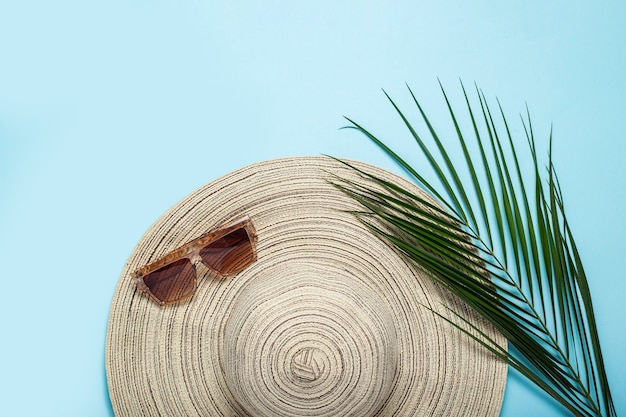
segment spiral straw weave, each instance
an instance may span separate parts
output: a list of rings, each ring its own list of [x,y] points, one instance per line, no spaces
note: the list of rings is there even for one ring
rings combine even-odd
[[[444,303],[505,344],[501,335],[367,229],[346,210],[359,208],[351,199],[327,183],[329,172],[360,181],[354,172],[326,157],[298,157],[268,161],[242,168],[197,190],[165,213],[143,236],[124,268],[113,298],[107,334],[106,365],[110,396],[116,416],[400,416],[498,416],[506,379],[506,366],[423,305],[443,310]],[[129,273],[223,222],[242,214],[250,215],[258,233],[258,262],[230,279],[215,279],[199,267],[199,288],[191,300],[162,308],[137,291]],[[420,193],[411,183],[380,169],[358,162],[357,166]]]

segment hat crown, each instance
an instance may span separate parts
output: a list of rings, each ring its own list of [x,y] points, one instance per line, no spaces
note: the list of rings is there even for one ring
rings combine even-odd
[[[260,416],[280,415],[325,416],[347,415],[362,416],[374,415],[383,406],[393,387],[397,367],[396,334],[391,315],[379,298],[363,281],[339,279],[316,265],[292,263],[278,266],[279,271],[275,270],[254,278],[239,295],[225,328],[224,365],[226,381],[240,407],[249,415]]]

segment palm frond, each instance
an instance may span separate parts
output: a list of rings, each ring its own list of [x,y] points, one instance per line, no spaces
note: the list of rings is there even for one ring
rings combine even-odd
[[[444,89],[440,84],[460,152],[460,161],[453,160],[449,139],[443,140],[436,131],[419,101],[408,88],[424,128],[422,133],[389,95],[385,94],[428,163],[430,171],[440,186],[426,179],[426,173],[415,168],[365,128],[349,119],[349,127],[361,132],[400,165],[437,203],[361,170],[364,179],[376,185],[370,187],[336,178],[333,183],[361,204],[364,209],[355,214],[369,227],[411,259],[427,269],[439,283],[457,295],[494,325],[515,349],[508,350],[450,311],[448,315],[437,313],[467,333],[475,340],[547,392],[574,416],[616,416],[606,376],[587,278],[565,212],[563,197],[552,159],[552,133],[549,139],[549,150],[544,170],[540,161],[528,109],[521,120],[531,162],[526,168],[500,102],[493,114],[482,90],[475,88],[477,104],[472,104],[465,87],[461,86],[471,128],[469,132],[464,131]]]

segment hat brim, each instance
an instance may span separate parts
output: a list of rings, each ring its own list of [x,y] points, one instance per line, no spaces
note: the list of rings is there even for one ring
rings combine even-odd
[[[444,304],[505,346],[506,340],[463,303],[431,280],[426,273],[407,261],[360,223],[349,211],[359,208],[354,201],[328,183],[329,173],[359,181],[363,180],[352,170],[328,157],[296,157],[268,161],[245,167],[210,183],[191,194],[169,210],[145,233],[126,263],[113,297],[106,340],[106,369],[110,396],[116,416],[218,416],[247,415],[253,412],[242,405],[231,380],[227,327],[238,299],[261,281],[268,293],[320,274],[348,287],[353,280],[385,307],[392,322],[395,370],[384,375],[389,380],[384,400],[377,407],[375,415],[412,416],[499,416],[508,366],[423,306],[439,309]],[[242,214],[250,216],[258,233],[257,262],[233,278],[217,279],[200,274],[198,289],[192,299],[167,307],[161,307],[137,291],[131,272],[220,224]],[[424,193],[409,182],[384,170],[362,163],[352,162],[360,168],[419,193]]]

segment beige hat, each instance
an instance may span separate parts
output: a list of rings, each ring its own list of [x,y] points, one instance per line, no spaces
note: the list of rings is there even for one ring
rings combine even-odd
[[[106,342],[106,369],[111,400],[116,416],[357,416],[498,416],[501,407],[508,366],[423,306],[444,311],[445,304],[504,344],[506,340],[461,302],[432,281],[427,274],[403,258],[346,211],[359,208],[353,200],[327,182],[331,173],[363,182],[354,171],[327,157],[296,157],[258,163],[233,172],[197,190],[166,212],[143,236],[123,270],[113,298]],[[249,215],[257,232],[257,261],[234,277],[218,279],[207,274],[199,277],[198,288],[192,299],[162,307],[138,291],[130,273],[228,220],[241,215]],[[369,165],[356,163],[358,167],[422,194],[414,185],[397,176]]]

